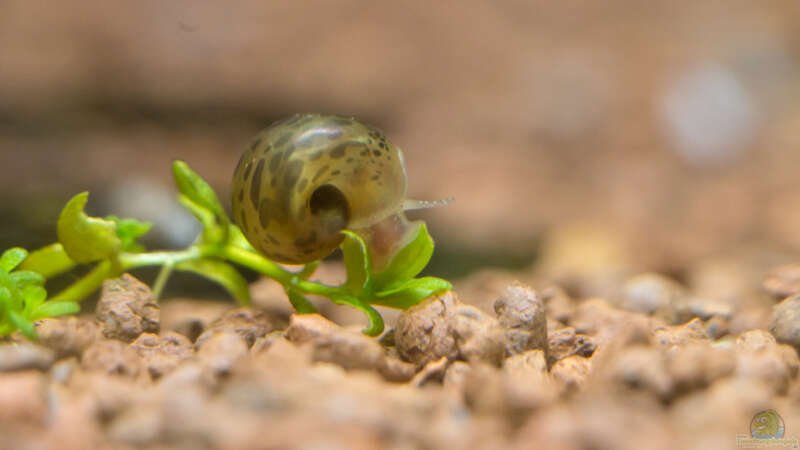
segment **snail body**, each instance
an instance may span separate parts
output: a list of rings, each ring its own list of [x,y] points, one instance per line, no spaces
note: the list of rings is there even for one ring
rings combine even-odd
[[[408,241],[411,227],[404,214],[405,209],[428,206],[428,202],[414,202],[406,199],[407,179],[402,152],[388,141],[380,131],[350,118],[332,115],[298,114],[274,124],[260,132],[242,155],[234,173],[232,188],[233,219],[250,243],[270,259],[286,264],[302,264],[325,257],[338,247],[343,239],[342,229],[350,229],[363,236],[375,263],[379,266]]]

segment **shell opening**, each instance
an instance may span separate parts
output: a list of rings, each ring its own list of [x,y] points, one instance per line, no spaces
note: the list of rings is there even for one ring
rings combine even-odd
[[[346,227],[350,218],[350,208],[347,200],[341,190],[330,184],[325,184],[315,189],[309,199],[309,207],[311,214],[315,216],[322,229],[331,234],[337,233]]]

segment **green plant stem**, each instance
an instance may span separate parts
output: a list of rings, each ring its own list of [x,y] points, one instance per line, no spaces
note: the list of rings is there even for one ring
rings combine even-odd
[[[52,302],[78,302],[96,290],[100,286],[105,279],[113,277],[119,274],[112,271],[112,263],[107,260],[100,263],[86,275],[79,280],[48,300]]]
[[[142,253],[122,253],[118,256],[123,271],[146,266],[170,264],[176,264],[180,262],[212,255],[214,248],[206,246],[191,246],[185,250],[179,251],[162,251]]]
[[[155,281],[153,286],[152,293],[153,297],[156,302],[159,300],[168,279],[172,272],[174,268],[174,263],[165,263],[162,267]]]
[[[291,286],[304,293],[324,296],[329,298],[340,293],[340,289],[336,287],[328,286],[313,282],[307,281],[301,278],[301,274],[294,273],[286,270],[269,260],[255,253],[243,249],[227,246],[221,248],[221,252],[219,256],[232,262],[252,269],[277,281],[285,286]]]

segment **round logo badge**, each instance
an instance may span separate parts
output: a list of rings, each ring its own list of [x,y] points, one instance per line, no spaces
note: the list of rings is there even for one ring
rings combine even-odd
[[[750,431],[752,438],[759,439],[783,439],[785,429],[782,417],[774,410],[770,409],[757,413],[753,418],[750,425]]]

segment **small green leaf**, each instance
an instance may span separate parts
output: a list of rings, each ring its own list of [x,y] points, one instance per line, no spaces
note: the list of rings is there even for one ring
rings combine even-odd
[[[0,287],[0,311],[1,313],[3,308],[7,308],[9,303],[11,299],[11,293],[9,289],[5,287],[1,286]]]
[[[135,241],[147,233],[152,227],[152,223],[148,222],[143,222],[130,218],[119,218],[113,215],[105,217],[116,224],[116,232],[122,243],[122,250],[132,252],[140,252],[145,249]]]
[[[37,340],[38,336],[32,322],[29,321],[25,318],[13,311],[9,311],[9,317],[12,323],[27,337],[32,340]]]
[[[375,305],[379,305],[397,309],[406,309],[416,304],[435,293],[440,291],[452,289],[452,285],[445,280],[434,277],[425,277],[409,280],[404,284],[388,290],[376,293],[374,298],[370,303]]]
[[[25,249],[19,247],[15,247],[5,251],[0,258],[0,270],[4,270],[7,272],[11,272],[15,268],[27,257],[28,253]]]
[[[332,294],[331,299],[335,304],[346,304],[363,311],[367,316],[369,323],[368,327],[362,331],[363,333],[371,336],[378,336],[384,331],[384,324],[380,313],[368,304],[353,296]]]
[[[61,301],[48,301],[38,306],[32,311],[31,316],[32,320],[38,320],[44,318],[58,317],[63,315],[74,314],[80,311],[80,306],[77,302]]]
[[[233,296],[240,305],[249,307],[251,303],[248,284],[244,277],[231,265],[220,260],[208,258],[202,259],[194,259],[181,262],[175,265],[175,269],[195,273],[220,284]]]
[[[44,302],[47,296],[46,290],[41,286],[25,286],[21,291],[24,301],[24,312],[28,315]]]
[[[183,161],[175,161],[173,164],[173,173],[176,184],[181,194],[185,196],[197,205],[210,211],[216,216],[220,224],[228,225],[229,220],[213,189],[195,172]]]
[[[40,274],[36,272],[24,270],[21,270],[12,272],[9,276],[11,280],[19,286],[26,285],[36,285],[41,286],[44,282],[44,277]]]
[[[204,228],[212,227],[216,225],[216,221],[214,213],[193,201],[188,197],[179,193],[178,198],[179,202],[194,215]]]
[[[385,269],[379,273],[373,275],[376,290],[384,290],[389,289],[394,286],[398,286],[413,278],[423,270],[428,263],[434,251],[434,244],[430,235],[424,222],[419,222],[418,229],[416,235],[412,241],[400,250],[396,254]]]
[[[55,243],[31,252],[19,267],[19,269],[33,271],[39,273],[46,278],[50,278],[70,270],[75,267],[76,263],[71,260],[60,243]]]
[[[87,263],[107,258],[120,251],[122,244],[116,233],[116,224],[111,221],[88,216],[84,213],[83,209],[88,199],[88,192],[83,192],[75,196],[70,200],[62,211],[57,224],[57,232],[59,241],[70,258],[79,263]]]
[[[357,234],[348,230],[341,231],[345,236],[345,238],[340,246],[342,250],[344,263],[346,270],[347,279],[344,285],[350,292],[355,293],[361,292],[366,285],[369,278],[370,262],[368,254],[364,240]]]
[[[311,303],[310,303],[304,295],[295,289],[291,287],[285,287],[286,293],[291,303],[299,314],[310,314],[317,313],[316,307]]]

